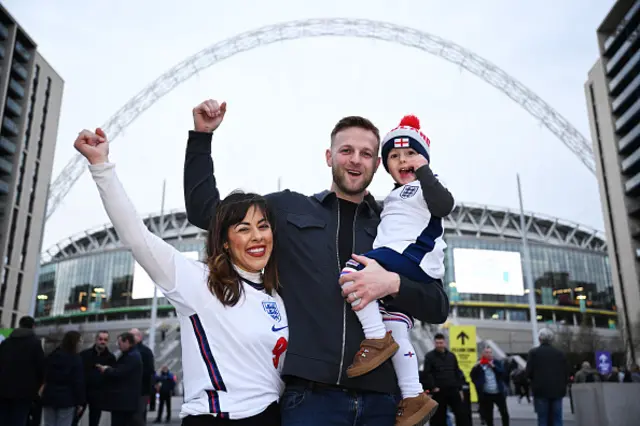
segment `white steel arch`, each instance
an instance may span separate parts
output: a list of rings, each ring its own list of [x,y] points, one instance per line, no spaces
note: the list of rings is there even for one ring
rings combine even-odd
[[[492,63],[455,43],[428,33],[386,22],[359,19],[327,18],[292,21],[268,26],[240,34],[214,44],[189,57],[167,71],[132,98],[111,117],[102,127],[112,141],[140,115],[165,95],[198,72],[234,55],[276,42],[311,37],[337,36],[377,39],[415,48],[440,57],[471,72],[504,93],[537,119],[568,147],[591,172],[595,174],[595,163],[591,146],[587,139],[562,116],[532,91]],[[85,170],[84,158],[76,153],[50,186],[46,219],[50,217]]]

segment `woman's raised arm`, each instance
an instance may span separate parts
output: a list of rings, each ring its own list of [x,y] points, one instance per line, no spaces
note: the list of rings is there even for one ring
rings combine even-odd
[[[77,138],[74,146],[90,163],[89,168],[93,178],[97,185],[104,207],[120,239],[125,246],[131,249],[133,257],[143,268],[160,288],[166,291],[170,291],[176,288],[176,256],[181,258],[180,252],[149,231],[138,215],[116,174],[115,165],[108,162],[108,144],[105,134],[98,128],[95,133],[85,130]]]

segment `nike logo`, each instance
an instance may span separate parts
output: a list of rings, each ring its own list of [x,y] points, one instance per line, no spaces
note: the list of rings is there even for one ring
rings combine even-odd
[[[284,329],[288,327],[288,325],[281,327],[276,327],[274,324],[272,327],[272,331],[275,332],[277,332]]]

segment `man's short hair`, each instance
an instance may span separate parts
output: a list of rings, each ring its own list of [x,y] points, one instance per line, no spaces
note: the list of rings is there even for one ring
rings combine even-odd
[[[379,144],[380,140],[380,136],[379,129],[369,120],[363,117],[359,116],[349,116],[341,119],[337,122],[333,129],[331,133],[331,143],[333,144],[336,134],[346,129],[351,128],[359,128],[373,132]]]
[[[35,327],[35,320],[33,317],[29,316],[24,316],[20,318],[19,323],[19,328],[23,328],[32,329]]]
[[[135,345],[135,339],[133,334],[129,332],[125,332],[121,334],[120,333],[119,338],[123,341],[128,342],[132,345]]]
[[[109,331],[105,330],[101,330],[96,333],[96,338],[100,336],[101,334],[105,334],[109,335]]]
[[[438,333],[434,335],[434,340],[445,340],[445,338],[444,334],[440,333]]]

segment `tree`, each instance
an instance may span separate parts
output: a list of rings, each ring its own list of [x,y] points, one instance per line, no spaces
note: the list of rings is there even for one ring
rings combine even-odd
[[[573,330],[570,326],[564,324],[560,326],[555,334],[555,345],[561,350],[566,353],[570,353],[574,352],[576,348],[575,341],[575,334]]]
[[[601,338],[593,326],[591,319],[587,314],[583,314],[583,320],[575,337],[577,349],[577,352],[587,353],[591,354],[602,349],[603,343]]]

